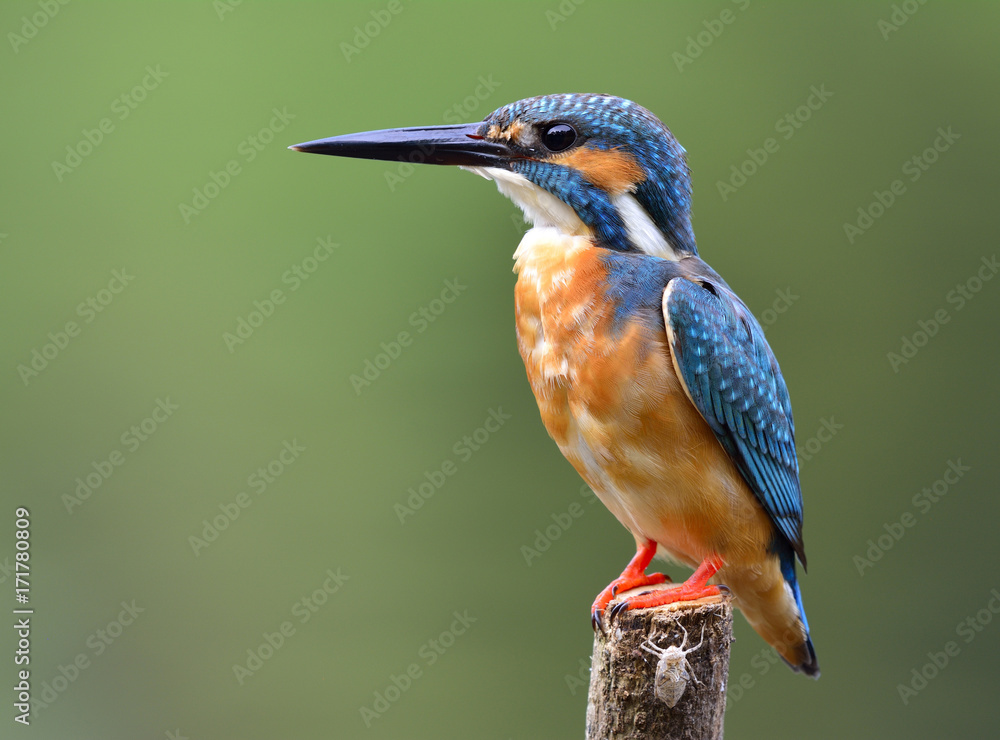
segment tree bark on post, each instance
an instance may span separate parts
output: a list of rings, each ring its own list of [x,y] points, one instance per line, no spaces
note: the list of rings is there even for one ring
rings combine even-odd
[[[598,632],[595,636],[588,701],[586,740],[645,740],[658,739],[717,740],[722,738],[732,632],[732,597],[724,595],[648,609],[623,612],[608,628],[607,637]],[[682,645],[685,629],[687,633],[687,671],[690,677],[678,701],[676,695],[681,682],[670,680],[660,694],[677,701],[673,708],[657,696],[655,681],[660,657],[641,648],[648,638],[660,649]],[[619,595],[609,606],[605,622],[612,606],[623,598],[652,589],[647,587]],[[663,658],[677,668],[684,666],[674,651]],[[704,630],[702,647],[690,652],[700,642]],[[660,588],[672,588],[675,584],[665,584]]]

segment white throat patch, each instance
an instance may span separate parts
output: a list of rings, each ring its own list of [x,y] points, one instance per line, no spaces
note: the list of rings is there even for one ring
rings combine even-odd
[[[589,235],[591,231],[570,206],[521,175],[502,168],[486,167],[461,167],[490,180],[495,181],[500,192],[511,200],[524,212],[525,218],[536,228],[552,227],[569,236]],[[644,253],[670,260],[677,260],[679,256],[632,194],[624,193],[611,196],[611,202],[620,214],[625,225],[631,242]]]
[[[487,167],[462,167],[489,180],[495,181],[500,192],[511,200],[524,212],[525,220],[531,222],[534,227],[554,227],[563,233],[569,235],[589,235],[590,231],[572,208],[547,191],[533,183],[522,175],[501,168]]]

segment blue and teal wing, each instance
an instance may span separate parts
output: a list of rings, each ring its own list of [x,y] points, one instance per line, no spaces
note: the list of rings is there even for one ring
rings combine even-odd
[[[675,366],[692,401],[738,468],[780,532],[792,547],[805,568],[806,561],[802,537],[803,508],[794,438],[794,427],[789,396],[777,362],[764,336],[763,330],[744,304],[723,285],[677,278],[669,282],[663,297],[663,312]]]

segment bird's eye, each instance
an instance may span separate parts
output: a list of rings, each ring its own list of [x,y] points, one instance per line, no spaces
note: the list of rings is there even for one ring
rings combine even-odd
[[[577,138],[577,133],[573,127],[567,124],[562,123],[558,123],[548,127],[542,135],[542,141],[549,150],[553,152],[559,152],[565,150],[574,144]]]

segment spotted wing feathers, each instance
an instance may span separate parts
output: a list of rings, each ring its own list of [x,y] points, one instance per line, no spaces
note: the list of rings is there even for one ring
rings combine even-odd
[[[675,278],[669,282],[663,296],[663,311],[675,367],[692,401],[737,466],[779,531],[793,548],[804,567],[806,563],[802,538],[802,504],[790,401],[780,370],[759,324],[746,307],[726,286]]]

